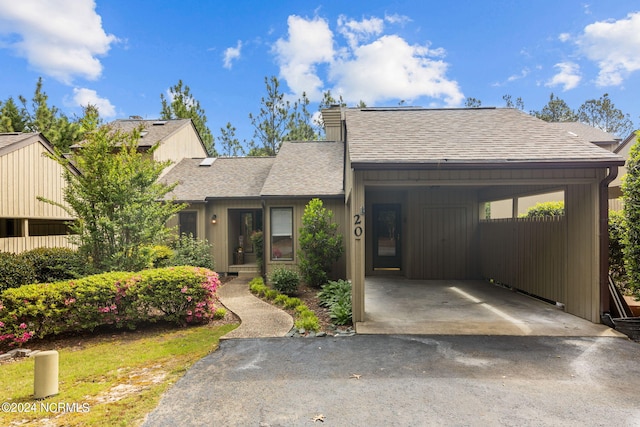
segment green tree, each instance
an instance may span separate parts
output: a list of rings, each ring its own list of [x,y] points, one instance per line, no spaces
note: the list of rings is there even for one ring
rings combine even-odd
[[[468,97],[465,99],[465,103],[464,106],[468,108],[477,108],[481,107],[482,103],[481,100],[472,97]]]
[[[312,124],[312,116],[308,108],[310,103],[310,102],[304,91],[302,97],[302,98],[295,102],[291,111],[287,128],[287,133],[283,140],[292,141],[307,141],[316,140],[317,136]]]
[[[507,94],[506,94],[502,97],[505,102],[505,107],[508,108],[515,108],[520,110],[524,110],[524,103],[521,97],[516,98],[514,102],[511,95]]]
[[[299,239],[300,249],[298,253],[299,259],[299,269],[304,281],[311,286],[319,287],[327,282],[331,271],[332,264],[340,258],[344,252],[343,237],[337,233],[338,224],[332,222],[333,212],[323,207],[323,203],[320,199],[314,198],[306,205],[302,219],[302,226]]]
[[[623,246],[625,267],[627,275],[629,279],[629,287],[636,297],[640,297],[640,133],[637,133],[638,137],[636,142],[631,148],[627,162],[627,173],[623,182],[622,186],[624,205],[624,214],[626,225],[626,235]]]
[[[207,151],[210,156],[217,156],[213,136],[210,130],[207,126],[207,118],[204,110],[200,105],[199,101],[195,99],[191,93],[189,86],[183,84],[182,79],[174,86],[170,87],[170,100],[167,100],[163,94],[160,95],[162,107],[160,118],[164,120],[181,119],[191,119],[203,142]]]
[[[240,155],[244,155],[244,150],[242,145],[235,135],[236,129],[229,121],[224,128],[220,128],[220,135],[217,140],[220,142],[221,154],[228,157],[236,157]]]
[[[27,126],[26,113],[24,110],[20,110],[12,97],[9,97],[2,105],[0,109],[0,132],[25,132]]]
[[[77,219],[71,226],[73,236],[81,251],[97,270],[135,270],[149,265],[149,246],[161,241],[167,236],[168,230],[165,226],[166,221],[186,206],[162,201],[175,185],[166,185],[156,181],[169,162],[156,162],[149,156],[137,151],[138,132],[126,133],[115,131],[108,126],[102,126],[92,132],[86,132],[84,144],[68,158],[63,156],[52,156],[65,167],[65,178],[64,201],[68,204],[67,211]],[[73,164],[81,173],[73,173],[69,168]]]
[[[577,121],[578,117],[574,111],[567,105],[565,101],[559,98],[555,97],[553,93],[551,93],[549,102],[539,111],[534,111],[530,112],[536,117],[547,122],[570,122]]]
[[[624,114],[621,110],[617,109],[610,99],[606,92],[601,98],[588,100],[579,107],[577,114],[577,118],[579,121],[623,138],[630,134],[633,130],[633,124],[630,118],[629,114]]]
[[[280,83],[276,76],[264,77],[267,94],[261,98],[261,106],[258,115],[249,114],[249,118],[254,128],[254,141],[251,141],[249,155],[275,156],[279,150],[280,146],[288,131],[291,122],[290,117],[290,102],[284,99],[284,94],[280,89]]]

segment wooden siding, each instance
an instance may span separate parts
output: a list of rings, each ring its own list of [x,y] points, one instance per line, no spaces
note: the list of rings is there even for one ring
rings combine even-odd
[[[271,273],[275,268],[282,267],[290,268],[296,270],[298,263],[298,251],[300,250],[299,239],[299,231],[302,226],[302,218],[304,210],[310,199],[279,199],[267,201],[265,206],[263,223],[264,231],[265,253],[266,259],[265,265],[267,275]],[[289,207],[293,208],[293,228],[294,256],[293,260],[272,260],[270,256],[271,252],[270,242],[271,230],[271,207]],[[334,216],[333,221],[339,225],[337,232],[342,235],[344,240],[346,240],[345,232],[346,228],[343,219],[345,216],[345,206],[343,198],[335,199],[323,199],[323,206],[333,212]],[[346,278],[346,266],[345,255],[338,262],[333,265],[332,274],[333,279]]]
[[[75,245],[71,244],[68,239],[68,236],[58,235],[53,236],[38,236],[22,237],[0,238],[0,252],[6,252],[19,253],[41,247],[60,247],[75,248]]]
[[[482,276],[549,300],[566,303],[567,264],[566,249],[567,223],[564,216],[550,219],[513,219],[481,221],[479,227],[479,256]]]
[[[193,126],[189,125],[181,128],[163,141],[154,153],[154,159],[158,161],[163,161],[170,160],[176,163],[185,158],[203,158],[208,156],[203,147]]]
[[[37,200],[38,196],[63,204],[63,193],[65,186],[63,175],[63,167],[53,160],[43,155],[46,151],[40,143],[35,142],[0,157],[0,217],[11,218],[72,219],[69,214],[59,207]]]

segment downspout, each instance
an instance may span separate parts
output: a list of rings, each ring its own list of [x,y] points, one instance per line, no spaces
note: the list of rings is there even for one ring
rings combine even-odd
[[[609,208],[608,197],[608,185],[618,176],[618,166],[610,166],[609,173],[600,183],[599,208],[600,255],[599,266],[600,275],[599,279],[600,285],[600,314],[602,319],[605,313],[610,313],[611,309],[610,304],[611,304],[608,279],[609,269],[609,244],[608,221],[608,212]]]

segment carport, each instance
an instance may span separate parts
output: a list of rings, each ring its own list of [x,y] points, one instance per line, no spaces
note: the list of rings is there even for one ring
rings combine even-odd
[[[356,324],[358,334],[480,335],[539,336],[625,336],[604,325],[596,324],[565,312],[561,307],[540,300],[508,288],[484,281],[462,280],[411,280],[396,276],[369,276],[365,281],[365,320]]]
[[[482,280],[490,280],[564,305],[566,312],[595,323],[609,310],[606,282],[607,262],[607,186],[623,162],[620,157],[516,109],[338,109],[341,120],[331,120],[331,114],[323,113],[328,136],[346,141],[345,192],[348,219],[352,228],[347,244],[347,275],[353,285],[353,315],[355,324],[363,328],[376,312],[368,309],[367,304],[375,305],[375,288],[368,284],[380,283],[387,299],[392,302],[396,279],[408,279],[416,295],[403,299],[407,303],[393,311],[405,319],[420,319],[421,307],[438,312],[428,299],[435,296],[421,293],[438,288],[442,281],[454,281],[458,284],[447,288],[465,289],[473,284],[474,292]],[[494,200],[517,199],[520,195],[562,189],[565,195],[565,216],[555,221],[543,222],[525,221],[514,217],[496,221],[485,218],[485,204]],[[525,333],[524,323],[515,320],[509,328]],[[437,330],[437,315],[421,318]],[[483,317],[479,312],[469,315],[455,310],[460,319]],[[471,331],[473,320],[456,322]],[[485,297],[479,297],[483,304],[493,306]],[[498,297],[491,292],[486,298]],[[407,300],[419,304],[415,308]]]

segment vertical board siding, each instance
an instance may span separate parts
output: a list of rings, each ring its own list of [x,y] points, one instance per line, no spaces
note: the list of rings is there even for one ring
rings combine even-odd
[[[63,204],[63,192],[66,185],[63,178],[63,167],[53,160],[43,155],[45,149],[40,143],[35,142],[0,157],[0,217],[17,218],[33,218],[70,219],[69,214],[59,207],[36,199],[42,197]]]
[[[76,248],[76,246],[70,243],[67,236],[61,235],[57,235],[53,236],[38,236],[22,237],[0,238],[0,252],[21,253],[33,249],[41,247],[57,247]]]
[[[482,276],[546,299],[565,303],[567,299],[566,287],[567,279],[566,244],[567,222],[564,217],[538,219],[509,219],[484,221],[480,222],[480,237],[479,246],[481,270]]]

